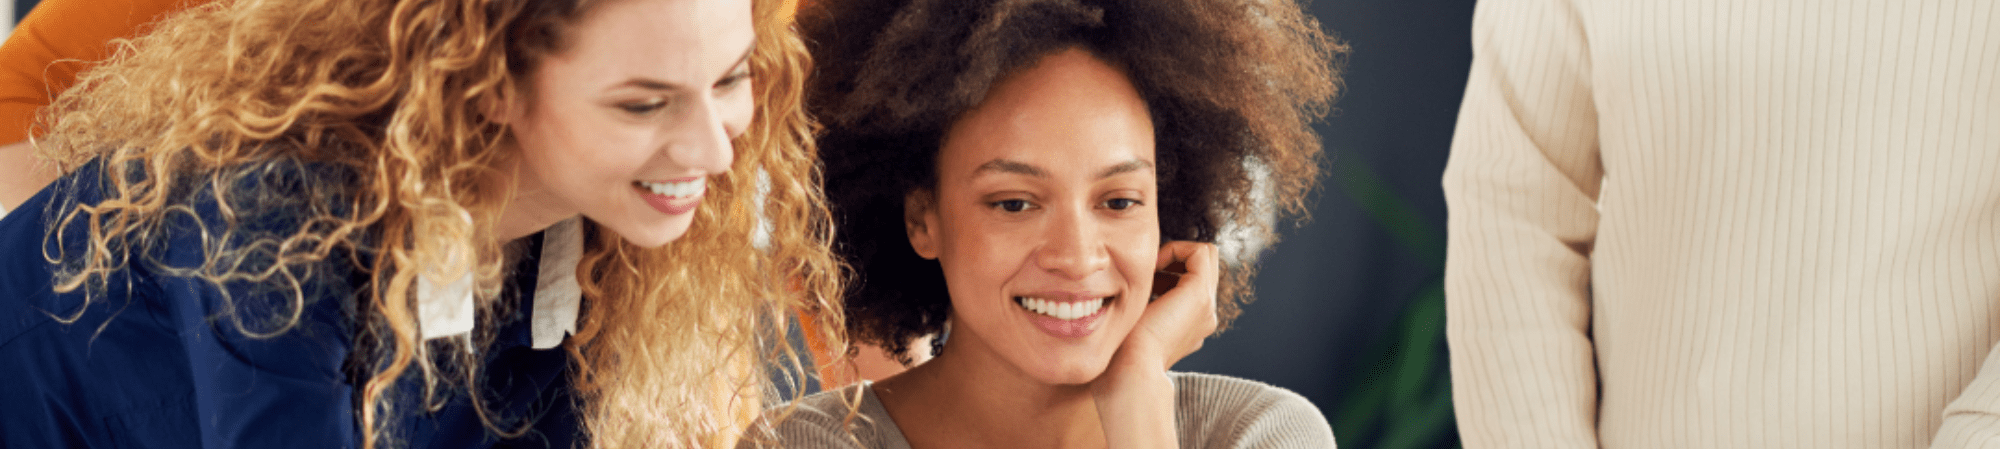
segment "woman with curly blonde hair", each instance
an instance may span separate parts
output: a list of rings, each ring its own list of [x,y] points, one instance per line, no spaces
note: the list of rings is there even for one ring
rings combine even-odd
[[[186,446],[241,447],[717,446],[731,444],[770,387],[765,364],[800,360],[783,342],[790,310],[817,309],[822,328],[838,329],[837,272],[800,94],[807,61],[778,0],[224,0],[167,18],[86,74],[46,112],[48,132],[36,146],[66,174],[0,222],[0,295],[0,447]]]

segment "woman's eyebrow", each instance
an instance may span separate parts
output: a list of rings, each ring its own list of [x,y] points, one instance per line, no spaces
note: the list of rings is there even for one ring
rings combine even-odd
[[[1041,178],[1048,177],[1047,171],[1031,164],[1004,159],[995,159],[980,166],[973,171],[975,176],[989,172],[1015,174]],[[1151,171],[1155,165],[1150,161],[1135,159],[1114,165],[1100,172],[1095,178],[1100,179],[1137,171]]]
[[[1101,172],[1097,175],[1097,179],[1107,178],[1121,174],[1143,170],[1150,171],[1154,169],[1153,163],[1149,161],[1138,159],[1134,159],[1111,167]]]
[[[641,77],[634,77],[616,85],[612,88],[633,87],[650,90],[667,91],[681,91],[690,90],[677,83]],[[752,56],[756,47],[754,40],[730,67],[730,73],[734,73],[734,68],[741,66]],[[726,72],[724,77],[730,76]]]
[[[995,159],[981,165],[973,171],[974,176],[989,172],[1016,174],[1042,178],[1048,177],[1047,172],[1039,167],[1026,163],[1004,159]]]

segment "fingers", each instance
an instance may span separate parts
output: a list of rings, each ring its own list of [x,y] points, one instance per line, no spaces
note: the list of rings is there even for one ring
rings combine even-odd
[[[1196,288],[1202,288],[1212,296],[1220,274],[1219,253],[1214,244],[1188,241],[1170,241],[1163,245],[1157,257],[1156,270],[1178,279],[1174,282],[1162,285],[1159,281],[1169,276],[1157,276],[1154,290],[1155,296],[1162,295],[1178,284],[1187,284],[1194,281]]]
[[[1171,264],[1179,263],[1185,265],[1186,269],[1185,273],[1210,272],[1216,272],[1219,268],[1219,254],[1214,244],[1189,241],[1170,241],[1163,245],[1156,261],[1156,270],[1167,270]]]
[[[1184,241],[1173,241],[1162,246],[1156,267],[1162,270],[1157,276],[1154,289],[1158,300],[1148,305],[1146,316],[1142,318],[1141,327],[1158,340],[1164,360],[1169,366],[1201,347],[1204,339],[1220,325],[1216,310],[1217,286],[1220,274],[1219,253],[1212,244]]]
[[[1166,270],[1168,266],[1176,262],[1185,262],[1204,250],[1212,251],[1213,245],[1204,243],[1188,241],[1170,241],[1163,244],[1158,254],[1156,262],[1156,270]],[[1184,270],[1177,273],[1185,273]]]

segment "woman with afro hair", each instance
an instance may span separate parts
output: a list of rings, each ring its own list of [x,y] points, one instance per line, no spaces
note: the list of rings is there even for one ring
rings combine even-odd
[[[1302,195],[1312,187],[1321,148],[1309,122],[1323,113],[1337,88],[1335,57],[1345,51],[1289,0],[1092,1],[1088,0],[864,0],[817,3],[800,12],[802,30],[819,68],[808,82],[808,109],[826,126],[820,141],[837,231],[836,250],[857,272],[844,303],[852,338],[903,355],[914,338],[939,334],[934,358],[893,377],[809,396],[743,446],[776,442],[788,447],[1333,447],[1325,417],[1304,397],[1271,385],[1221,376],[1167,371],[1237,313],[1252,270],[1243,260],[1218,256],[1217,238],[1237,234],[1268,241],[1273,213],[1303,214]]]

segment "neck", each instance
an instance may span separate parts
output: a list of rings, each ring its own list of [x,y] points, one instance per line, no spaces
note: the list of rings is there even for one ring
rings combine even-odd
[[[875,384],[874,389],[907,439],[917,448],[954,447],[1005,447],[1102,448],[1105,443],[1089,385],[1051,385],[1035,380],[975,342],[973,336],[957,333],[941,355],[908,371]]]
[[[565,219],[576,216],[575,211],[563,212],[554,208],[538,207],[516,196],[502,209],[494,235],[502,242],[511,241],[525,237],[541,231]]]
[[[496,237],[503,242],[512,241],[541,231],[563,220],[577,215],[575,208],[563,206],[564,202],[556,197],[516,164],[510,164],[507,168],[497,171],[507,178],[491,184],[505,186],[508,197],[503,206],[494,229]]]

